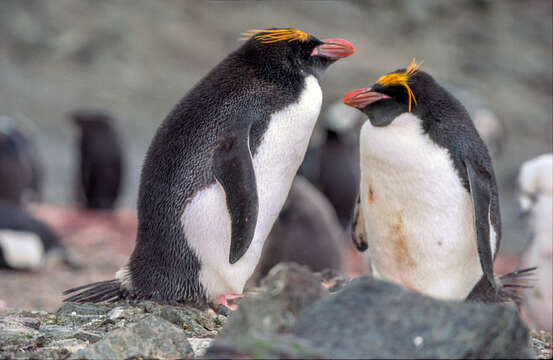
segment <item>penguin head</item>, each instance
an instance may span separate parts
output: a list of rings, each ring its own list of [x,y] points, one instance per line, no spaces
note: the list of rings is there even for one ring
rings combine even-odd
[[[371,88],[363,88],[354,90],[345,95],[344,100],[344,104],[354,107],[358,109],[367,115],[373,126],[387,126],[398,116],[404,113],[412,113],[425,120],[430,120],[428,112],[429,105],[435,100],[444,98],[445,90],[439,86],[429,74],[419,70],[421,64],[417,64],[413,58],[412,63],[406,68],[400,69],[382,76],[377,81]]]
[[[268,72],[274,72],[275,68],[306,75],[313,75],[320,78],[328,66],[337,60],[353,54],[355,50],[353,44],[345,40],[336,38],[321,40],[296,28],[273,28],[264,30],[252,30],[242,34],[247,41],[244,47],[246,59],[259,65],[264,70]]]
[[[67,115],[70,120],[83,132],[90,133],[103,133],[107,131],[111,131],[113,122],[112,116],[107,112],[102,110],[90,109],[78,109],[72,111]]]

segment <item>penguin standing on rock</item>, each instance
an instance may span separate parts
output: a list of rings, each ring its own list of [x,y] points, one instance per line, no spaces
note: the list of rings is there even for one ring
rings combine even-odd
[[[419,70],[414,60],[409,67],[384,75],[369,89],[353,90],[345,96],[344,103],[359,109],[368,116],[360,135],[360,200],[354,215],[353,240],[360,250],[369,249],[373,273],[378,277],[398,283],[406,287],[437,298],[496,302],[509,300],[508,287],[515,284],[501,285],[493,272],[493,262],[499,248],[501,229],[497,187],[488,151],[463,105],[436,82],[429,74]],[[509,274],[507,278],[512,279],[527,272]],[[368,240],[363,234],[370,233]]]
[[[254,30],[246,33],[247,42],[227,57],[199,82],[175,107],[160,126],[149,148],[143,167],[138,199],[138,232],[136,245],[129,262],[116,275],[116,279],[87,285],[69,290],[65,294],[81,291],[65,301],[96,302],[123,298],[162,301],[176,301],[199,304],[211,301],[228,306],[226,294],[240,294],[259,260],[264,242],[285,201],[294,177],[304,155],[321,107],[322,95],[319,81],[327,67],[335,61],[354,53],[353,44],[341,39],[320,40],[298,29]]]

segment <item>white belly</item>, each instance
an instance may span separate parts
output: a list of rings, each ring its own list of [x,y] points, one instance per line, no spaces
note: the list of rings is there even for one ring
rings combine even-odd
[[[474,229],[472,200],[469,193],[464,189],[446,149],[439,147],[421,130],[421,120],[411,114],[406,113],[401,115],[386,127],[375,127],[367,120],[361,129],[361,178],[360,194],[374,275],[431,296],[448,299],[464,299],[483,274],[478,256],[476,236]],[[495,251],[495,232],[492,228],[491,235],[492,251]]]
[[[211,299],[224,294],[240,294],[259,260],[264,243],[286,199],[294,177],[304,157],[310,137],[319,114],[322,101],[322,93],[316,77],[310,76],[305,79],[305,88],[298,102],[290,105],[272,116],[268,127],[253,159],[258,196],[258,217],[253,241],[244,256],[234,264],[229,263],[231,224],[223,188],[218,182],[197,193],[185,209],[181,219],[185,235],[189,245],[195,252],[201,261],[200,280]]]

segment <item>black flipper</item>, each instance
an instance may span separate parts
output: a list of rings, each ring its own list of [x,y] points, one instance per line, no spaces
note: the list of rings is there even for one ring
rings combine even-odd
[[[360,201],[360,197],[358,194],[354,209],[352,222],[351,227],[351,236],[354,244],[359,251],[365,251],[368,247],[368,243],[366,237],[364,224]]]
[[[102,281],[88,284],[63,291],[63,295],[74,294],[67,298],[63,299],[64,302],[74,302],[81,303],[90,302],[97,303],[106,301],[113,302],[121,299],[126,298],[126,293],[120,286],[117,280],[111,280],[107,281]]]
[[[229,258],[230,265],[237,262],[247,251],[253,239],[257,221],[258,207],[258,200],[255,176],[249,144],[250,124],[243,123],[235,126],[233,130],[224,134],[213,156],[213,172],[216,179],[222,186],[225,192],[227,207],[231,217],[231,242]]]
[[[490,241],[490,226],[489,222],[491,198],[490,183],[491,177],[486,170],[479,167],[475,168],[471,162],[465,159],[464,163],[467,171],[470,191],[472,197],[474,210],[474,224],[477,237],[477,245],[478,253],[485,280],[488,282],[493,289],[497,288],[495,281],[493,270],[493,259]]]

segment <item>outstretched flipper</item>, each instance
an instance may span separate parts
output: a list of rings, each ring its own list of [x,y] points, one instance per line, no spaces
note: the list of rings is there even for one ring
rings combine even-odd
[[[253,239],[257,221],[258,207],[258,200],[255,176],[249,144],[249,135],[251,123],[242,123],[236,125],[232,131],[224,134],[213,156],[213,172],[215,177],[224,189],[227,207],[231,218],[231,242],[229,258],[229,263],[234,264],[246,253]]]
[[[473,202],[474,213],[474,223],[477,239],[477,246],[479,258],[484,275],[484,279],[488,282],[492,289],[497,289],[493,271],[493,259],[490,241],[490,222],[491,190],[490,186],[491,176],[486,170],[472,164],[469,160],[465,159],[464,163],[466,168],[469,182],[469,187]]]
[[[368,248],[368,243],[366,237],[365,229],[364,224],[362,212],[360,200],[360,196],[358,195],[355,205],[354,209],[352,222],[351,229],[351,235],[353,242],[358,250],[362,252]]]

